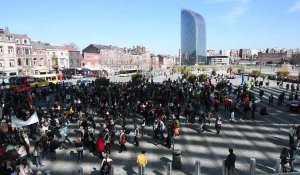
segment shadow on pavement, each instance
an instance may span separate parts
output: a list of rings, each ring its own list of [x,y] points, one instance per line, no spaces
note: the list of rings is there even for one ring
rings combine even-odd
[[[129,175],[137,174],[137,172],[135,172],[132,168],[132,166],[128,165],[127,165],[123,167],[123,170],[126,171],[126,174]]]

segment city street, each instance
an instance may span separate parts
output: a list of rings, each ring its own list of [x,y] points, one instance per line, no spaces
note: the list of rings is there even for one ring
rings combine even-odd
[[[180,149],[182,152],[182,160],[183,166],[181,171],[175,170],[174,175],[189,174],[193,174],[195,167],[194,165],[196,160],[200,160],[203,174],[219,175],[222,171],[222,161],[228,154],[228,148],[232,147],[237,157],[236,167],[238,175],[249,174],[249,164],[250,158],[255,158],[257,162],[257,173],[273,173],[275,169],[276,160],[279,156],[282,148],[288,145],[288,130],[291,125],[300,123],[299,114],[290,113],[285,105],[279,106],[275,105],[272,107],[268,107],[269,116],[260,116],[257,112],[256,120],[245,120],[233,123],[229,121],[229,112],[225,112],[222,105],[219,112],[223,119],[221,134],[217,136],[213,123],[210,127],[211,132],[198,133],[198,124],[181,124],[181,135],[175,138],[175,149]],[[140,147],[133,146],[133,133],[129,133],[129,141],[127,144],[128,151],[122,153],[118,153],[118,145],[113,145],[111,156],[113,160],[114,171],[115,175],[130,175],[137,174],[136,156],[142,149],[146,150],[148,158],[148,163],[146,169],[148,175],[157,175],[166,174],[166,167],[168,162],[172,161],[172,151],[162,146],[158,146],[152,142],[152,127],[146,127],[147,132],[141,140]],[[60,175],[67,175],[72,174],[81,166],[85,175],[94,175],[99,174],[101,160],[85,150],[83,160],[79,165],[76,161],[76,151],[73,144],[71,147],[65,150],[58,150],[57,155],[57,160],[52,162],[48,160],[44,160],[45,166],[40,170],[51,170],[51,174]],[[267,105],[268,94],[273,93],[275,100],[283,90],[275,87],[275,82],[271,82],[270,88],[264,88],[265,94],[263,101],[259,106],[257,111],[263,106]],[[75,141],[75,134],[73,129],[78,129],[77,124],[72,123],[70,126],[71,129],[70,134],[71,141]],[[235,87],[242,81],[239,77],[231,81]],[[154,81],[165,80],[163,76],[154,77]],[[260,89],[254,88],[257,97]],[[133,130],[132,120],[128,127]],[[299,169],[300,164],[296,164],[296,169]],[[100,121],[99,116],[96,121]],[[119,124],[116,128],[120,129]],[[99,128],[99,123],[96,127]]]

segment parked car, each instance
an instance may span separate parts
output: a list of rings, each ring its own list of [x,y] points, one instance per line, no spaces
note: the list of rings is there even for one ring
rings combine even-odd
[[[287,106],[288,106],[290,111],[297,112],[299,112],[300,110],[300,100],[298,99],[299,100],[295,100],[289,101],[287,102]]]

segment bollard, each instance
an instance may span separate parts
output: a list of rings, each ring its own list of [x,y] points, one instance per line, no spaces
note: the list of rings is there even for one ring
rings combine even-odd
[[[114,169],[112,164],[110,170],[109,175],[114,175]]]
[[[256,162],[255,158],[250,158],[250,175],[255,175],[256,163]]]
[[[276,162],[276,173],[280,173],[282,171],[281,168],[281,161],[279,157]]]
[[[168,162],[167,167],[167,175],[172,175],[172,162]]]
[[[37,171],[37,175],[42,175],[44,174],[40,171]]]
[[[195,175],[201,175],[201,165],[199,160],[198,159],[195,163]]]
[[[226,175],[226,170],[225,161],[226,161],[225,158],[222,162],[222,175]]]
[[[172,155],[172,163],[173,169],[175,169],[180,170],[182,167],[181,154],[181,150],[177,149],[175,150],[173,150]]]

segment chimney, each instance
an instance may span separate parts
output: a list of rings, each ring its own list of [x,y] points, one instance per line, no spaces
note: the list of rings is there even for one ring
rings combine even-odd
[[[5,27],[5,32],[8,33],[10,33],[9,30],[8,26]]]

